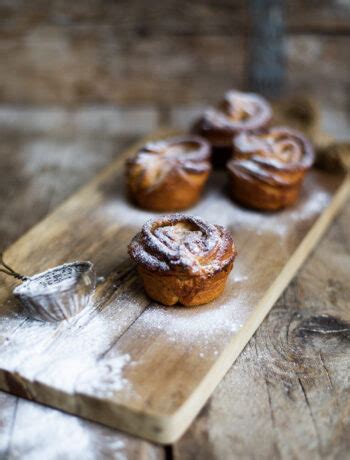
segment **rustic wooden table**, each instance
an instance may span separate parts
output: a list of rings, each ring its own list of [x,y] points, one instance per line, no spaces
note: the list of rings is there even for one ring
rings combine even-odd
[[[309,458],[348,458],[350,450],[350,312],[349,308],[350,288],[350,201],[294,280],[279,300],[183,438],[173,446],[163,448],[44,406],[0,392],[0,459],[99,459],[104,458],[127,459],[145,459],[172,458],[176,459]],[[30,133],[7,125],[7,129],[1,132],[0,159],[0,244],[2,250],[92,176],[129,142],[133,140],[130,136],[107,137],[85,136],[73,131],[67,137],[64,132]]]

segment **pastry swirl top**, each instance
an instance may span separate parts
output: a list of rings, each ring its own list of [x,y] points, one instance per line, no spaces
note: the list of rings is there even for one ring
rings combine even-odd
[[[229,134],[235,134],[244,131],[250,131],[260,129],[266,126],[271,119],[272,111],[269,103],[262,97],[253,93],[246,93],[233,90],[231,90],[226,93],[222,102],[217,108],[211,108],[205,111],[198,124],[199,128],[203,133],[217,130]]]
[[[280,185],[289,185],[296,183],[302,179],[304,172],[312,166],[314,159],[314,151],[312,145],[304,135],[298,131],[287,127],[275,127],[268,130],[262,131],[258,133],[242,133],[235,138],[233,142],[234,150],[234,157],[227,165],[228,169],[238,174],[243,174],[270,183],[276,183]]]
[[[134,157],[127,161],[127,175],[133,182],[133,187],[147,192],[153,190],[162,184],[171,173],[180,175],[182,179],[189,180],[189,175],[194,174],[199,174],[210,171],[211,167],[209,160],[210,158],[210,151],[208,143],[203,139],[197,136],[191,135],[186,135],[148,143],[139,150]]]
[[[182,274],[199,276],[204,275],[211,275],[223,269],[233,261],[236,255],[235,247],[230,233],[224,227],[207,223],[200,218],[179,214],[176,214],[148,221],[130,243],[128,250],[131,257],[144,268],[157,272]]]

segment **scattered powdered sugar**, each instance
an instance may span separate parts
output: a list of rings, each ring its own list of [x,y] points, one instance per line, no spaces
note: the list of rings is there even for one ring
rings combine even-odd
[[[244,296],[237,295],[237,302],[233,306],[231,296],[236,295],[232,291],[234,287],[231,282],[220,299],[210,303],[210,304],[197,307],[186,308],[178,307],[163,307],[157,304],[148,308],[139,319],[140,335],[147,337],[151,335],[165,334],[166,339],[176,347],[180,347],[184,346],[189,350],[193,347],[201,350],[201,353],[212,353],[216,350],[217,351],[216,347],[212,348],[212,344],[220,342],[220,337],[225,339],[240,330],[246,317],[246,308],[240,309],[242,300],[244,300]]]
[[[240,331],[260,299],[262,294],[251,288],[255,265],[250,267],[244,253],[240,254],[240,247],[238,246],[239,255],[224,292],[219,298],[207,305],[192,308],[166,307],[153,303],[150,307],[143,311],[149,300],[135,291],[135,285],[125,289],[122,293],[118,292],[108,305],[94,316],[87,314],[75,319],[72,325],[63,324],[59,326],[32,322],[20,328],[20,333],[11,335],[11,345],[4,345],[6,353],[1,359],[1,366],[48,385],[57,387],[62,390],[112,397],[119,392],[124,395],[124,390],[134,398],[133,382],[127,379],[129,366],[143,365],[144,352],[129,342],[127,352],[118,350],[118,342],[112,352],[118,354],[100,359],[100,355],[113,346],[117,337],[131,333],[137,328],[140,338],[156,340],[158,336],[174,350],[181,349],[189,352],[185,359],[191,360],[191,352],[204,363],[206,359],[218,356],[227,342]],[[183,214],[197,214],[211,223],[227,226],[239,240],[239,234],[249,232],[249,238],[256,238],[259,234],[269,233],[273,235],[273,244],[265,249],[264,257],[268,261],[274,256],[278,244],[295,231],[295,226],[315,218],[329,203],[332,194],[320,187],[315,171],[306,181],[301,199],[293,208],[277,213],[261,213],[245,209],[233,204],[222,189],[224,173],[214,173],[210,192],[196,207]],[[128,202],[120,187],[116,186],[116,192],[104,207],[98,209],[107,225],[117,223],[121,226],[125,226],[130,235],[135,234],[148,219],[157,215],[134,208]],[[269,285],[276,275],[272,272],[262,280]],[[253,262],[264,270],[268,262],[262,263],[260,259]],[[61,335],[59,340],[54,340],[55,335]]]
[[[113,450],[113,456],[115,460],[128,460],[128,453],[124,451],[126,447],[126,445],[124,441],[120,440],[116,440],[109,443],[109,448]]]
[[[140,334],[146,337],[150,334],[163,334],[174,347],[185,347],[190,350],[193,348],[208,357],[218,355],[227,340],[240,330],[253,310],[254,305],[259,301],[259,293],[251,288],[253,270],[245,262],[244,253],[240,255],[240,248],[238,244],[238,259],[222,296],[210,304],[192,308],[152,306],[145,311],[139,320]],[[264,213],[242,208],[234,204],[223,192],[217,184],[214,190],[191,212],[200,215],[207,220],[229,227],[240,242],[239,234],[249,232],[252,239],[260,234],[269,234],[274,244],[265,248],[264,259],[273,260],[276,248],[285,250],[289,236],[295,234],[296,225],[301,225],[306,222],[312,222],[329,203],[331,198],[331,193],[319,185],[317,179],[317,171],[305,181],[303,192],[299,201],[294,207],[275,213]],[[222,172],[214,175],[214,180],[222,182]],[[260,259],[256,263],[259,269],[264,266]],[[265,278],[269,284],[274,276],[271,272],[271,279]],[[288,256],[283,252],[283,257]]]
[[[281,211],[277,213],[263,214],[257,212],[240,209],[238,213],[237,220],[239,227],[251,228],[253,227],[258,230],[258,234],[262,234],[266,232],[271,232],[277,235],[281,238],[285,238],[295,231],[295,222],[301,222],[314,218],[317,215],[328,205],[331,197],[330,197],[329,193],[323,190],[316,190],[309,196],[302,196],[299,205],[293,206],[292,208]]]
[[[10,456],[13,458],[25,458],[26,460],[51,459],[58,459],[73,460],[78,458],[82,458],[82,451],[84,460],[92,460],[97,457],[91,444],[92,431],[89,427],[89,422],[84,421],[77,417],[69,415],[57,410],[49,410],[43,405],[22,399],[18,404],[20,416],[16,420],[16,441],[15,446],[11,447],[11,452]]]
[[[120,389],[134,395],[134,389],[131,384],[126,384],[123,374],[124,367],[132,365],[130,357],[121,352],[116,358],[109,356],[115,353],[113,346],[116,340],[141,313],[148,302],[146,298],[139,302],[135,301],[135,290],[125,288],[129,295],[123,295],[125,290],[121,289],[115,299],[111,299],[109,304],[99,312],[96,307],[87,309],[78,317],[72,318],[71,322],[49,323],[28,320],[18,333],[13,334],[0,360],[2,368],[18,372],[28,380],[39,381],[68,393],[75,393],[75,383],[84,375],[96,375],[96,382],[100,373],[105,382],[108,374],[112,375],[115,366],[115,389]],[[113,390],[110,383],[106,388],[107,393]],[[133,302],[129,301],[131,290],[133,294]],[[112,351],[102,359],[107,350]],[[101,391],[103,386],[99,384]],[[89,381],[84,378],[84,382]]]
[[[123,375],[123,370],[126,365],[130,363],[131,359],[129,354],[122,355],[107,359],[104,359],[97,363],[95,363],[88,369],[80,375],[78,380],[75,385],[75,391],[87,394],[95,395],[101,397],[113,397],[117,392],[127,388],[129,384],[128,380]]]
[[[299,220],[303,220],[318,214],[330,203],[331,197],[330,193],[324,190],[316,190],[310,193],[308,197],[304,196],[301,201],[303,205],[299,207],[297,206],[293,207],[289,212],[289,218],[294,221]]]
[[[214,172],[210,181],[209,188],[206,198],[195,207],[191,212],[199,215],[204,219],[228,227],[232,232],[235,240],[240,232],[249,232],[257,236],[267,233],[277,236],[276,243],[283,242],[288,238],[290,234],[295,233],[295,225],[302,222],[314,219],[329,203],[332,197],[330,192],[318,185],[317,171],[313,171],[313,174],[307,175],[303,185],[300,198],[295,205],[287,209],[275,212],[261,212],[242,207],[233,202],[223,188],[223,186],[226,182],[225,174],[221,172]]]
[[[63,459],[68,460],[75,460],[81,458],[85,460],[91,460],[111,458],[115,460],[127,460],[134,444],[138,443],[137,439],[133,440],[127,435],[102,425],[92,423],[79,417],[65,413],[59,410],[49,409],[41,404],[36,404],[21,398],[18,402],[18,412],[20,416],[16,418],[16,442],[11,447],[11,458],[24,458],[28,460],[36,460],[40,459],[51,460]],[[36,422],[28,424],[28,420]]]
[[[110,447],[114,447],[112,448],[118,450],[125,448],[125,443],[124,441],[119,439],[115,439],[112,443],[109,443]]]
[[[153,212],[136,207],[135,205],[128,200],[125,181],[123,175],[120,175],[116,180],[116,186],[114,191],[113,189],[113,194],[109,200],[104,200],[104,204],[95,210],[97,216],[96,218],[105,221],[107,225],[113,225],[117,222],[121,227],[126,225],[135,229],[133,233],[136,233],[146,221],[159,215],[158,213]]]
[[[248,276],[238,275],[240,274],[234,273],[234,281],[238,283],[238,282],[240,283],[245,281],[248,280]]]

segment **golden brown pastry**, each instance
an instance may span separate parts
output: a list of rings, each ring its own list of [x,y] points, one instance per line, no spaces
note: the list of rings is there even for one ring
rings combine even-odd
[[[187,135],[188,136],[177,137],[146,144],[133,158],[127,161],[127,184],[130,196],[138,206],[155,211],[175,211],[185,209],[193,205],[198,200],[211,171],[210,156],[210,147],[206,141],[197,136]]]
[[[240,92],[235,90],[230,90],[225,95],[223,100],[217,108],[209,108],[193,126],[192,131],[208,140],[212,147],[212,161],[215,166],[224,166],[230,158],[232,154],[232,139],[238,134],[242,132],[259,130],[267,126],[271,119],[272,113],[270,104],[263,98],[257,94]]]
[[[311,144],[302,133],[293,129],[282,127],[275,127],[260,133],[242,133],[234,139],[234,157],[227,165],[230,178],[230,188],[233,198],[246,206],[262,210],[277,210],[292,205],[298,198],[302,182],[307,171],[312,166],[314,159],[314,150]]]
[[[192,306],[208,303],[220,295],[224,288],[228,275],[232,269],[236,253],[235,247],[230,233],[223,226],[207,224],[201,218],[177,214],[175,214],[147,222],[142,229],[133,239],[128,248],[130,256],[135,260],[147,294],[153,299],[165,305],[173,305],[179,303],[185,306]]]

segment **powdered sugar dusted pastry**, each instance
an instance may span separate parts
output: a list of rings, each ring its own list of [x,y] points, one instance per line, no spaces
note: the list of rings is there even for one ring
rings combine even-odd
[[[238,134],[242,132],[259,130],[267,126],[271,119],[272,113],[270,104],[263,98],[257,94],[240,92],[235,90],[231,90],[226,93],[222,102],[215,108],[208,108],[193,127],[191,131],[206,138],[213,148],[212,157],[214,164],[222,167],[232,155],[232,139]]]
[[[127,162],[127,183],[129,192],[132,198],[140,207],[157,211],[172,211],[185,209],[193,205],[199,198],[211,170],[210,157],[210,148],[207,142],[197,136],[188,135],[163,140],[146,144],[134,157]]]
[[[227,165],[230,178],[230,187],[233,197],[243,204],[255,208],[265,210],[276,210],[293,204],[298,198],[302,182],[307,171],[312,166],[314,159],[314,150],[311,144],[302,133],[293,129],[282,127],[275,127],[260,133],[242,133],[234,139],[234,157]]]
[[[185,306],[190,306],[208,303],[220,295],[224,288],[228,275],[232,269],[236,253],[235,246],[230,233],[224,227],[207,223],[200,218],[178,214],[175,214],[147,222],[139,233],[134,237],[129,246],[129,254],[136,262],[147,293],[151,298],[165,305],[172,305],[179,303]]]

